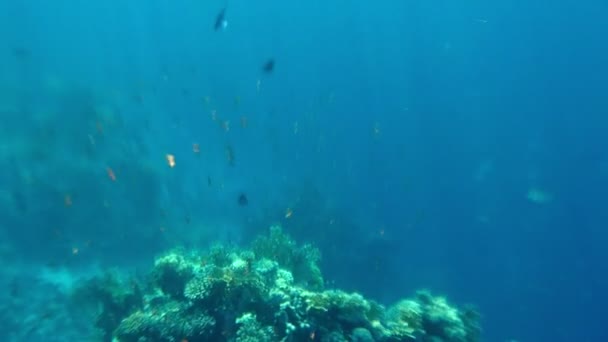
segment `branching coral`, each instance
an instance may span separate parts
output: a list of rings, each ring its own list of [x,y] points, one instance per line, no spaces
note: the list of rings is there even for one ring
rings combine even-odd
[[[277,262],[279,266],[292,272],[295,280],[297,284],[311,289],[318,290],[322,289],[324,282],[318,264],[320,260],[320,251],[311,245],[305,245],[299,248],[296,244],[289,236],[285,234],[279,226],[271,226],[269,236],[262,236],[257,238],[253,243],[252,249],[255,254],[256,258],[266,258]]]

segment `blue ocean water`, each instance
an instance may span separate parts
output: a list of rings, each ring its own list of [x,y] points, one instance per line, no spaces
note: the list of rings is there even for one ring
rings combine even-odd
[[[0,337],[7,341],[45,340],[50,341],[84,340],[87,322],[70,317],[75,304],[63,300],[80,279],[112,267],[133,273],[146,272],[157,254],[174,247],[205,248],[217,240],[241,245],[276,223],[298,241],[314,243],[321,249],[323,273],[330,284],[389,304],[423,287],[445,295],[457,304],[475,304],[482,316],[483,341],[608,341],[603,314],[607,299],[608,154],[605,135],[608,130],[608,47],[608,2],[540,1],[461,2],[409,0],[374,3],[344,0],[295,2],[263,1],[34,1],[0,1],[0,284]],[[228,25],[215,31],[213,27],[222,8]],[[270,71],[263,68],[271,60],[275,67]]]

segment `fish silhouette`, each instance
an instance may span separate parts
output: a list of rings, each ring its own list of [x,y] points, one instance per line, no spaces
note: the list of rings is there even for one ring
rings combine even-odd
[[[214,26],[214,30],[217,31],[225,29],[227,27],[228,23],[225,17],[226,15],[226,7],[222,8],[220,12],[217,14]]]
[[[263,65],[262,70],[266,73],[272,73],[274,69],[275,65],[275,63],[274,59],[271,58]]]
[[[241,206],[247,206],[248,204],[248,199],[246,194],[245,193],[241,193],[238,198],[238,204]]]

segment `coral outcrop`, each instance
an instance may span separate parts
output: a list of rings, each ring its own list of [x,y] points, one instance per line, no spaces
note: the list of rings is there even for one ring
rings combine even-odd
[[[258,238],[250,250],[214,246],[206,253],[198,254],[173,251],[157,259],[149,281],[144,286],[123,284],[124,290],[116,290],[121,283],[116,281],[92,281],[99,296],[91,296],[103,304],[98,326],[105,331],[105,339],[118,342],[171,341],[203,342],[209,341],[265,342],[270,341],[335,341],[380,342],[411,341],[474,342],[479,340],[478,315],[472,310],[460,310],[448,304],[445,298],[432,296],[429,292],[419,292],[414,298],[403,300],[388,308],[355,293],[324,289],[322,276],[318,266],[319,253],[312,245],[298,246],[278,227],[272,227],[269,235]],[[102,289],[105,283],[109,289]]]

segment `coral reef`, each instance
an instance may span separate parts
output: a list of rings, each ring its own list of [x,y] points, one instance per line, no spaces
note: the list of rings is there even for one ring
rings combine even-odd
[[[449,305],[445,298],[432,296],[429,292],[420,292],[412,299],[402,300],[387,309],[383,306],[356,293],[348,293],[337,290],[324,290],[322,277],[318,267],[319,252],[311,246],[300,247],[277,227],[272,227],[269,235],[258,238],[249,251],[217,246],[202,254],[173,251],[157,259],[150,279],[144,287],[107,278],[93,282],[95,291],[89,293],[101,304],[97,327],[103,329],[106,341],[127,342],[160,341],[186,341],[191,342],[214,341],[258,342],[273,341],[347,341],[370,342],[417,341],[474,342],[479,340],[478,315],[472,310],[461,310]]]

